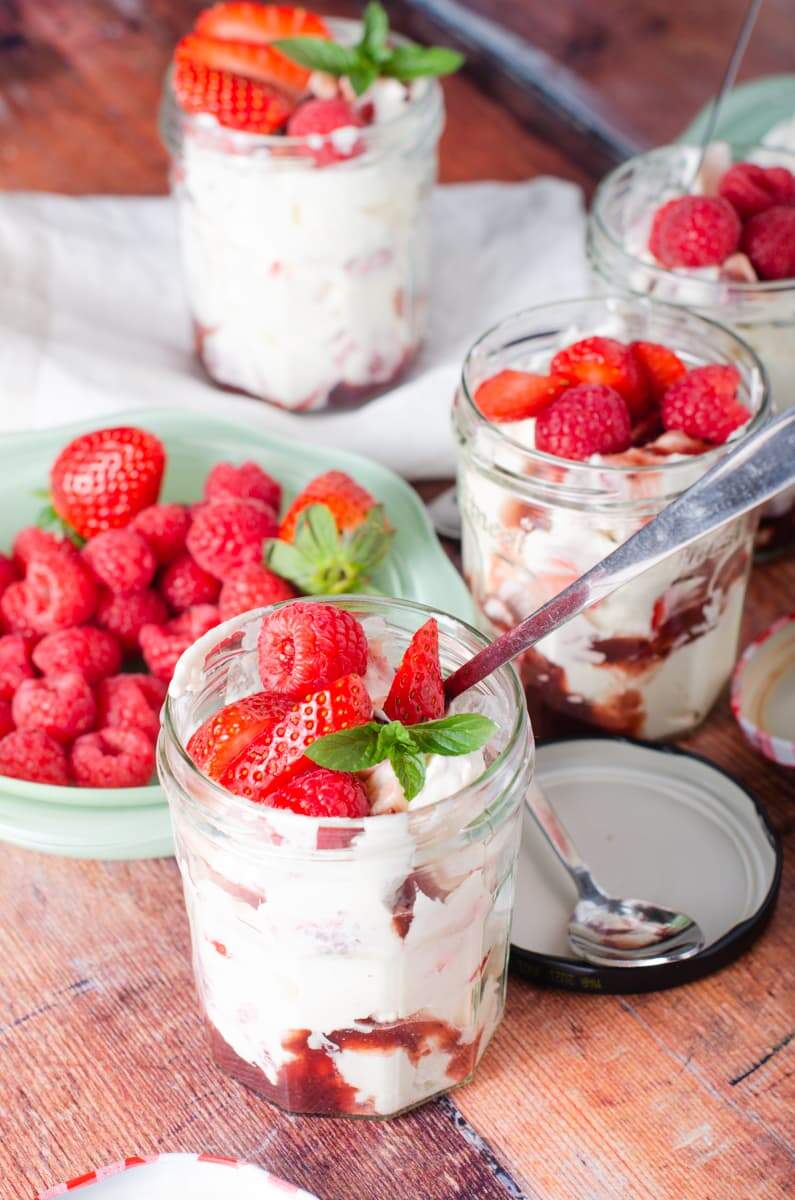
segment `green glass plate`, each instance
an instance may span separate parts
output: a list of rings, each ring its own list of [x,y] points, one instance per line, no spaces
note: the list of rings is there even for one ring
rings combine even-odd
[[[416,600],[471,622],[474,609],[464,582],[442,550],[421,501],[410,486],[390,470],[352,453],[327,450],[248,427],[245,423],[199,413],[165,409],[144,409],[114,414],[113,423],[139,425],[153,431],[163,440],[169,457],[162,498],[189,503],[200,499],[204,478],[216,461],[254,459],[283,483],[288,500],[314,476],[332,468],[347,471],[383,503],[396,532],[389,558],[373,581],[386,594]],[[70,856],[127,859],[171,854],[168,812],[160,785],[131,789],[60,788],[3,778],[0,787],[0,838],[33,849]],[[97,420],[4,437],[0,446],[0,547],[8,548],[18,528],[34,522],[42,502],[34,493],[46,485],[49,467],[60,449],[76,435],[99,426]]]
[[[781,121],[791,118],[795,115],[795,75],[783,74],[753,80],[738,86],[726,97],[717,126],[716,137],[741,145],[750,145],[760,142],[771,128]],[[680,137],[679,141],[699,143],[703,135],[709,113],[707,105]]]

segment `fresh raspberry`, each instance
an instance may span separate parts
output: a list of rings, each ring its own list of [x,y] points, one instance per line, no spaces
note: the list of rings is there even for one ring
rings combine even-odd
[[[97,709],[97,723],[102,728],[138,729],[155,742],[159,732],[159,713],[165,701],[167,688],[165,683],[150,674],[118,674],[102,680],[97,689],[96,697]]]
[[[733,431],[749,420],[751,413],[736,397],[740,374],[733,366],[710,365],[691,370],[679,381],[670,388],[664,397],[662,409],[663,424],[667,430],[679,430],[693,438],[699,438],[714,444],[723,444]]]
[[[96,587],[90,571],[79,556],[72,551],[61,548],[49,551],[45,556],[33,557],[29,562],[24,583],[9,586],[0,601],[7,616],[5,602],[12,596],[16,612],[33,632],[42,635],[85,623],[94,613],[97,599]]]
[[[238,755],[221,777],[220,783],[229,790],[258,803],[266,803],[269,795],[296,775],[316,767],[303,753],[319,737],[363,724],[372,719],[372,703],[362,680],[358,675],[347,675],[293,707],[280,723],[253,740],[242,754]]]
[[[363,675],[367,669],[368,643],[362,626],[350,613],[330,605],[298,601],[263,617],[257,645],[260,675],[264,687],[267,691],[297,699],[319,690],[345,674]]]
[[[415,632],[396,672],[384,705],[384,711],[389,718],[411,724],[444,717],[445,700],[439,653],[438,622],[432,617]]]
[[[286,581],[264,566],[255,563],[240,568],[230,574],[223,584],[220,594],[219,609],[221,620],[225,621],[235,616],[248,611],[290,599],[296,596],[295,589]]]
[[[145,538],[129,528],[109,530],[98,534],[87,543],[82,552],[83,556],[97,581],[117,593],[143,590],[150,584],[157,566],[155,557]]]
[[[630,348],[646,380],[650,394],[654,402],[659,404],[668,388],[685,374],[686,367],[679,357],[666,346],[654,342],[638,341],[631,343]]]
[[[274,512],[278,512],[281,504],[282,492],[281,484],[254,462],[248,461],[238,465],[227,462],[219,462],[212,468],[205,482],[204,493],[205,500],[212,501],[227,499],[242,499],[257,500],[271,508]]]
[[[9,584],[0,596],[0,612],[2,616],[2,627],[11,633],[35,636],[29,613],[30,601],[28,590],[24,581],[17,581]]]
[[[232,703],[219,710],[207,719],[192,735],[187,746],[187,751],[199,768],[212,779],[219,779],[229,765],[256,738],[270,730],[283,720],[292,706],[292,702],[284,698],[261,692]]]
[[[126,653],[138,650],[140,631],[145,624],[161,624],[168,619],[168,608],[160,595],[151,589],[123,594],[113,593],[108,590],[101,590],[97,604],[96,617],[97,624],[117,637]]]
[[[486,419],[496,422],[519,421],[534,417],[550,402],[559,396],[570,384],[567,379],[553,375],[539,375],[524,371],[505,369],[486,380],[477,388],[474,399],[477,407]]]
[[[795,204],[795,176],[785,167],[763,167],[752,163],[742,162],[733,165],[723,174],[718,187],[719,195],[729,202],[744,221],[776,205]]]
[[[230,499],[208,503],[196,513],[186,541],[187,549],[205,570],[222,579],[232,571],[249,563],[262,561],[263,543],[266,538],[277,536],[278,526],[272,509],[256,501]]]
[[[108,728],[79,737],[75,742],[71,754],[71,766],[76,784],[83,787],[108,788],[119,788],[143,786],[149,782],[154,772],[155,764],[154,748],[150,739],[138,729]]]
[[[6,700],[0,700],[0,740],[15,729],[12,713],[12,707],[10,701]]]
[[[361,116],[342,98],[312,99],[301,104],[290,117],[287,126],[288,136],[308,138],[304,152],[312,157],[318,166],[324,166],[354,157],[364,152],[363,140],[351,131],[364,125]],[[346,130],[344,138],[340,133],[335,140],[328,136],[339,130]]]
[[[118,671],[122,660],[121,649],[117,638],[106,630],[90,626],[77,626],[45,636],[33,650],[33,662],[40,672],[46,676],[62,674],[66,672],[78,672],[92,685]]]
[[[576,384],[598,384],[614,390],[624,399],[632,417],[637,418],[647,411],[649,397],[646,379],[630,347],[617,340],[599,336],[593,336],[581,340],[559,351],[552,360],[551,372]]]
[[[776,206],[768,209],[750,219],[744,229],[742,246],[761,280],[789,279],[795,277],[795,207]]]
[[[140,631],[139,642],[144,661],[152,674],[166,682],[170,681],[179,658],[196,640],[219,623],[218,607],[208,604],[194,606],[163,625],[145,624]]]
[[[219,580],[201,567],[189,553],[185,553],[164,569],[158,585],[160,592],[173,609],[179,612],[198,604],[212,604],[217,601],[222,586]]]
[[[655,213],[649,240],[649,249],[660,264],[667,268],[687,267],[696,268],[722,264],[738,248],[741,230],[740,220],[731,204],[721,197],[686,195],[663,204]]]
[[[13,558],[19,572],[23,575],[30,560],[34,557],[43,557],[53,550],[73,549],[72,544],[66,539],[58,537],[52,533],[36,526],[24,528],[18,532],[13,542],[12,551]]]
[[[621,453],[631,445],[631,428],[629,412],[623,398],[614,390],[607,386],[582,384],[568,390],[541,414],[536,422],[535,437],[537,449],[566,459],[583,460],[594,454]]]
[[[0,775],[56,786],[69,786],[71,778],[68,760],[61,745],[42,731],[27,729],[10,732],[0,742]]]
[[[145,538],[159,565],[170,563],[185,551],[185,542],[191,521],[188,509],[181,504],[156,504],[145,508],[133,518],[130,528]]]
[[[91,688],[84,676],[77,672],[66,673],[22,681],[12,701],[12,716],[18,729],[41,730],[59,742],[68,742],[93,728],[96,717],[96,706]]]
[[[34,678],[35,673],[31,661],[31,640],[18,632],[0,637],[0,699],[10,701],[20,684],[25,680]]]
[[[333,817],[360,818],[369,815],[369,802],[364,788],[355,775],[318,768],[297,776],[270,794],[267,803],[272,807],[290,810],[300,814],[316,818]]]
[[[295,497],[283,519],[277,536],[282,540],[293,542],[300,514],[308,507],[315,504],[325,504],[330,510],[341,533],[351,531],[365,522],[369,514],[376,506],[376,499],[344,472],[331,470],[315,478]]]
[[[18,575],[16,567],[12,559],[0,553],[0,597],[11,583],[18,581]]]

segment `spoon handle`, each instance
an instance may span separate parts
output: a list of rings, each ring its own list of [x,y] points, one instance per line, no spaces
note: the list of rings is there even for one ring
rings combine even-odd
[[[526,805],[557,857],[573,880],[580,898],[585,899],[604,896],[603,891],[596,882],[573,842],[540,787],[533,782],[526,797]]]
[[[795,483],[795,406],[749,435],[693,484],[603,560],[513,628],[491,643],[454,672],[445,682],[445,694],[448,702],[514,658],[573,617],[676,552],[752,510]]]
[[[711,105],[700,144],[698,162],[693,176],[696,180],[701,170],[708,147],[715,134],[721,109],[728,93],[733,86],[757,19],[763,0],[750,0],[746,13],[729,57],[719,89]]]

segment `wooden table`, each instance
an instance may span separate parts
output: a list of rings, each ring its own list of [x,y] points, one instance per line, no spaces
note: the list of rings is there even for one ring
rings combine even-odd
[[[790,852],[777,913],[762,940],[739,963],[696,985],[652,996],[611,998],[542,991],[513,979],[506,1017],[473,1085],[400,1120],[386,1124],[287,1118],[219,1075],[209,1064],[194,999],[178,873],[173,860],[123,864],[61,860],[5,848],[0,853],[0,1189],[3,1200],[29,1198],[36,1189],[130,1153],[200,1149],[259,1161],[330,1200],[504,1200],[763,1200],[795,1191],[793,947],[793,776],[756,757],[743,742],[723,702],[703,729],[685,742],[751,783],[767,806]],[[154,132],[154,110],[167,51],[197,5],[179,0],[18,0],[0,7],[0,186],[72,192],[160,192],[165,188],[165,160]],[[550,170],[589,184],[589,174],[462,77],[447,85],[450,118],[441,159],[444,179],[521,178]],[[746,637],[794,605],[795,563],[758,567],[749,596]],[[604,26],[604,4],[555,4],[557,14],[579,12],[589,29]],[[519,25],[531,18],[516,2],[499,4],[501,18]],[[715,22],[738,11],[734,0],[712,0]],[[776,46],[758,70],[777,67]],[[653,91],[644,97],[647,110],[659,102]],[[690,61],[705,49],[696,39]],[[610,87],[621,98],[621,78]]]

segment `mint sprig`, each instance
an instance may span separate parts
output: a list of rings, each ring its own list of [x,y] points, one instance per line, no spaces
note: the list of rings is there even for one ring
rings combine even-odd
[[[460,68],[464,61],[464,55],[445,47],[426,47],[410,42],[390,46],[389,38],[390,30],[387,12],[377,0],[371,0],[364,10],[362,38],[354,47],[348,47],[318,37],[293,37],[275,40],[272,45],[287,57],[308,69],[320,71],[339,77],[346,76],[357,95],[363,94],[380,75],[406,82],[425,76],[441,76],[451,74]]]
[[[331,510],[325,503],[307,506],[299,516],[293,543],[275,539],[268,542],[265,554],[267,565],[276,573],[295,584],[304,593],[318,595],[335,595],[358,591],[373,590],[370,580],[371,574],[388,553],[393,534],[382,505],[374,506],[361,524],[351,531],[340,533]]]
[[[370,768],[385,760],[389,761],[408,801],[416,797],[424,786],[426,774],[425,754],[456,756],[471,753],[483,747],[498,729],[490,718],[474,713],[461,713],[437,720],[408,726],[396,720],[383,724],[373,721],[357,727],[319,738],[304,753],[318,765],[340,772],[354,772]]]

